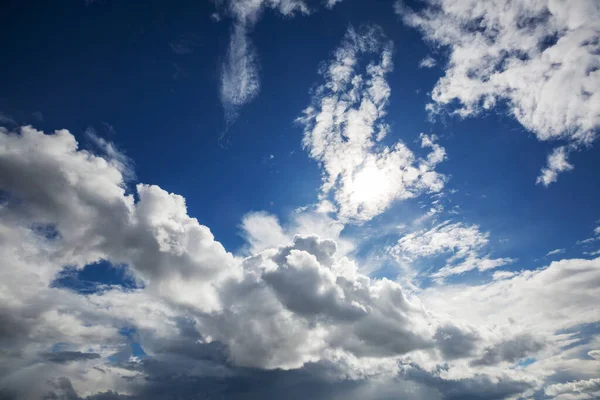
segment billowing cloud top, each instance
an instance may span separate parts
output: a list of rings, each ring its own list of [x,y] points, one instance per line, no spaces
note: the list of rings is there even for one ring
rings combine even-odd
[[[165,189],[176,187],[138,182],[134,163],[117,146],[90,127],[79,137],[76,131],[43,129],[53,115],[45,110],[37,128],[22,122],[19,113],[0,113],[0,399],[188,399],[192,398],[389,399],[595,399],[600,397],[600,292],[599,223],[592,207],[580,207],[588,225],[572,227],[581,237],[564,244],[545,224],[563,203],[515,202],[523,187],[497,185],[519,193],[497,192],[495,202],[469,213],[461,210],[489,200],[494,187],[456,167],[466,152],[456,151],[452,135],[403,131],[393,120],[394,64],[403,59],[388,36],[376,24],[350,28],[345,20],[333,52],[323,51],[316,84],[294,112],[296,126],[295,149],[272,150],[268,141],[258,143],[264,167],[292,168],[300,182],[302,166],[313,166],[312,195],[293,205],[277,205],[266,185],[276,185],[274,168],[245,187],[257,197],[234,199],[243,210],[233,219],[234,240],[224,235],[223,208],[201,221],[190,215],[198,208],[192,196],[214,196],[215,186],[201,185],[185,197]],[[599,3],[595,1],[472,1],[426,0],[415,10],[399,2],[394,10],[431,45],[407,63],[421,76],[438,75],[427,108],[433,117],[446,112],[469,118],[506,104],[509,113],[538,139],[561,141],[550,153],[537,182],[545,187],[556,181],[559,173],[574,170],[568,155],[595,141],[600,120]],[[249,37],[266,9],[288,18],[335,6],[340,0],[310,3],[299,0],[215,0],[220,15],[230,19],[228,50],[219,65],[220,98],[230,122],[259,92],[258,56]],[[235,155],[236,168],[253,169],[241,153]],[[523,207],[512,220],[495,210]],[[544,226],[530,230],[513,222],[518,218]],[[307,187],[287,182],[294,197]],[[528,190],[546,194],[549,190],[529,182]],[[306,165],[294,158],[300,149],[307,153]],[[179,58],[193,53],[171,46]],[[545,208],[533,218],[525,219],[536,207]],[[390,4],[392,23],[400,23]]]

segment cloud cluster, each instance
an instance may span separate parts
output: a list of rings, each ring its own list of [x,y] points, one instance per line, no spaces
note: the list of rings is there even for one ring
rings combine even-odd
[[[320,70],[325,82],[315,89],[312,103],[298,120],[304,127],[303,143],[311,158],[317,160],[323,168],[323,183],[321,189],[321,199],[326,201],[331,192],[338,208],[337,213],[342,221],[366,221],[385,211],[393,201],[412,198],[424,193],[439,192],[445,185],[445,176],[435,171],[436,165],[445,159],[445,150],[435,142],[435,136],[420,135],[421,148],[428,148],[432,151],[424,158],[417,157],[403,142],[397,141],[392,147],[384,145],[382,141],[390,131],[390,126],[383,121],[391,92],[385,76],[392,70],[392,43],[386,40],[378,29],[373,27],[360,32],[349,29],[340,47],[334,52],[333,59]]]
[[[600,267],[599,260],[573,260],[554,263],[545,270],[524,272],[481,287],[452,287],[421,293],[427,308],[415,297],[406,293],[398,283],[385,279],[373,279],[359,273],[356,263],[338,252],[337,242],[312,235],[290,235],[290,230],[321,229],[325,236],[339,236],[339,226],[298,218],[296,228],[284,229],[268,214],[251,214],[242,222],[252,249],[247,257],[234,256],[215,240],[209,229],[187,214],[184,199],[154,186],[138,184],[132,194],[124,179],[122,158],[83,150],[65,129],[49,135],[26,126],[18,133],[0,130],[0,187],[4,192],[0,206],[0,323],[0,395],[9,398],[167,398],[171,395],[242,398],[244,384],[269,398],[310,381],[310,388],[299,392],[318,398],[390,398],[409,391],[414,398],[449,398],[496,392],[497,398],[539,387],[552,368],[548,366],[531,376],[505,369],[526,357],[563,356],[555,345],[571,340],[556,331],[596,321],[597,291]],[[79,268],[101,259],[126,266],[138,284],[135,288],[112,287],[98,292],[78,293],[51,284],[64,267]],[[474,230],[461,226],[468,247],[446,239],[431,240],[423,245],[428,254],[439,248],[465,253],[483,243]],[[586,379],[599,360],[579,361],[575,379]],[[600,343],[586,342],[585,353],[599,349]],[[560,360],[562,366],[575,362],[573,358]],[[143,356],[133,349],[143,346]],[[495,314],[495,323],[485,320]],[[509,318],[516,327],[506,326]]]
[[[406,24],[418,28],[428,42],[450,50],[444,76],[437,83],[432,92],[433,102],[426,107],[435,114],[445,110],[462,117],[474,116],[489,110],[503,102],[507,103],[509,113],[540,140],[565,140],[570,143],[569,150],[591,143],[595,140],[600,122],[600,28],[597,22],[600,17],[600,5],[596,0],[556,1],[501,0],[485,2],[473,0],[458,2],[451,0],[425,0],[425,6],[418,11],[411,10],[401,2],[396,3],[396,9]],[[566,160],[567,150],[561,146],[550,157],[537,182],[547,185],[555,181],[558,173],[572,168]]]
[[[135,189],[137,200],[127,191],[121,159],[79,149],[76,140],[66,129],[47,134],[25,126],[17,133],[0,130],[0,186],[5,194],[0,209],[0,253],[6,267],[0,270],[1,327],[2,360],[0,367],[0,386],[16,390],[17,396],[35,396],[48,380],[64,386],[61,376],[67,376],[81,388],[132,389],[120,376],[139,376],[138,370],[123,371],[123,365],[105,365],[109,355],[120,362],[131,362],[131,351],[123,348],[122,327],[136,326],[148,354],[159,354],[178,344],[182,321],[190,321],[187,335],[194,337],[181,345],[191,351],[199,345],[223,344],[222,357],[233,365],[265,369],[301,367],[307,363],[361,359],[348,369],[361,376],[383,370],[396,371],[395,363],[386,361],[419,349],[435,348],[435,319],[416,302],[408,298],[397,283],[387,280],[373,280],[357,272],[356,264],[344,257],[336,257],[337,243],[314,236],[296,236],[285,246],[275,246],[243,260],[230,254],[215,240],[209,229],[187,215],[184,199],[154,186],[139,184]],[[51,285],[64,266],[79,268],[102,259],[127,266],[139,284],[137,289],[120,288],[83,295]],[[22,383],[34,372],[46,378],[38,386],[28,387]],[[61,350],[52,350],[61,342]]]
[[[447,260],[447,265],[431,275],[434,278],[440,280],[451,275],[457,275],[475,269],[483,271],[499,267],[516,261],[510,258],[502,258],[492,259],[481,253],[489,241],[489,233],[480,231],[478,225],[467,225],[463,223],[453,223],[446,221],[436,225],[430,229],[426,229],[406,234],[401,237],[396,244],[388,249],[389,253],[399,261],[411,262],[421,258],[430,258],[442,255],[450,255]]]

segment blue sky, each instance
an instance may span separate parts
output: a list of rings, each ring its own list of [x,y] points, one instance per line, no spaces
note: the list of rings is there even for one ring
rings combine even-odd
[[[0,393],[8,398],[166,398],[177,395],[183,398],[277,398],[290,390],[315,398],[481,398],[592,399],[599,395],[600,337],[598,310],[600,271],[599,149],[595,142],[600,124],[599,6],[594,0],[455,4],[449,0],[409,2],[379,1],[224,0],[132,3],[106,0],[73,0],[58,11],[57,6],[13,1],[3,4],[2,46],[7,57],[0,67],[0,253],[3,257],[0,322],[11,328],[0,336]],[[34,376],[43,376],[45,384],[28,385]]]

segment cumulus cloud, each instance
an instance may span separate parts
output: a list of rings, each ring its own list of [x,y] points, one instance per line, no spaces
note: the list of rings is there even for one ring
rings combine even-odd
[[[321,189],[321,200],[326,201],[331,193],[338,208],[337,213],[342,221],[366,221],[382,213],[396,200],[412,198],[424,193],[439,192],[445,185],[445,176],[435,171],[436,165],[445,159],[445,150],[435,142],[437,137],[421,134],[420,139],[421,147],[432,150],[425,158],[418,157],[400,140],[390,147],[383,144],[382,140],[390,132],[390,126],[383,121],[391,92],[385,76],[392,70],[392,43],[386,40],[378,28],[372,27],[360,32],[350,28],[333,57],[320,71],[326,81],[315,89],[311,105],[304,110],[304,114],[298,120],[304,127],[303,143],[311,158],[319,162],[323,170],[323,183]]]
[[[452,0],[426,0],[423,8],[418,11],[411,10],[401,2],[396,3],[396,9],[405,23],[420,30],[428,42],[449,50],[449,57],[444,76],[437,82],[432,92],[432,103],[426,107],[434,114],[446,111],[461,117],[476,116],[502,103],[506,103],[509,113],[540,140],[566,140],[575,148],[592,143],[596,138],[600,120],[600,29],[597,22],[600,17],[600,6],[596,0],[564,1],[547,0],[534,2],[528,0],[479,2],[475,0],[458,3]],[[564,149],[559,148],[550,155],[549,163],[538,180],[546,186],[556,180],[557,174],[572,168],[566,161]]]
[[[209,229],[187,214],[184,199],[155,186],[139,184],[135,187],[137,201],[127,190],[121,158],[80,149],[74,137],[64,129],[49,135],[28,126],[18,132],[0,131],[0,188],[9,195],[0,207],[0,255],[8,268],[0,269],[0,327],[3,358],[0,364],[0,384],[23,397],[40,397],[50,381],[65,386],[64,376],[86,394],[117,388],[123,393],[137,390],[139,369],[128,366],[136,361],[127,338],[123,338],[122,327],[135,325],[147,353],[153,355],[182,351],[189,352],[200,345],[222,344],[223,363],[265,369],[294,369],[314,362],[347,363],[350,370],[371,362],[374,370],[397,374],[397,363],[387,361],[417,350],[435,348],[435,318],[391,280],[374,280],[360,274],[355,263],[345,257],[336,257],[337,243],[314,236],[296,236],[279,246],[287,233],[281,232],[272,239],[257,240],[263,231],[248,217],[243,224],[254,239],[253,255],[245,259],[235,257],[215,241]],[[79,268],[102,259],[127,266],[140,285],[132,289],[115,287],[105,291],[83,295],[51,285],[64,266]],[[22,368],[39,358],[48,361],[31,370]],[[276,226],[266,215],[261,215],[259,225]],[[27,386],[32,374],[37,375],[39,385]],[[297,226],[319,226],[301,218]],[[181,343],[183,326],[189,339]],[[51,351],[58,342],[64,349]]]
[[[451,221],[445,221],[429,229],[425,229],[403,235],[396,244],[388,249],[389,253],[399,261],[412,262],[421,258],[429,258],[441,255],[449,255],[446,266],[431,275],[434,278],[440,280],[446,277],[459,274],[476,269],[482,271],[496,268],[514,262],[513,258],[504,258],[490,259],[488,255],[483,255],[482,251],[489,241],[489,233],[480,231],[479,225],[467,225],[463,223],[451,223]]]
[[[493,280],[499,280],[509,278],[517,274],[515,272],[507,271],[495,271],[493,274]]]
[[[235,256],[225,250],[206,227],[187,214],[184,198],[154,186],[141,184],[127,188],[122,163],[107,154],[83,150],[67,130],[47,134],[25,126],[18,132],[0,131],[0,188],[7,194],[0,204],[0,321],[0,395],[10,398],[107,398],[160,399],[168,395],[242,398],[240,387],[251,387],[268,399],[304,387],[299,393],[315,398],[392,398],[400,393],[423,399],[460,398],[494,392],[497,399],[540,386],[545,372],[530,376],[520,371],[507,372],[506,366],[525,357],[539,357],[571,339],[556,331],[596,321],[599,260],[566,260],[539,271],[529,271],[480,287],[453,287],[422,291],[421,300],[391,280],[371,278],[360,273],[357,263],[340,253],[335,240],[295,232],[320,228],[326,237],[339,235],[340,228],[310,214],[299,214],[298,219],[284,228],[269,214],[250,214],[242,223],[251,247],[248,257]],[[101,292],[79,293],[51,285],[66,265],[76,269],[101,259],[126,266],[139,284],[133,288],[112,287]],[[590,357],[578,367],[592,369],[598,361]],[[599,348],[597,343],[589,342],[584,353]],[[442,248],[460,249],[459,245],[446,244]],[[475,238],[470,246],[477,247],[481,240]]]
[[[546,167],[542,168],[540,176],[539,175],[535,183],[548,186],[557,180],[559,173],[572,170],[575,167],[567,161],[568,153],[565,147],[560,147],[553,150],[552,153],[548,155]]]

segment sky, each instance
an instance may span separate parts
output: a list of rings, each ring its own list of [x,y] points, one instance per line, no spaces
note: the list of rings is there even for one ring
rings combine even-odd
[[[66,0],[63,5],[8,0],[1,7],[0,126],[0,399],[389,399],[533,399],[580,400],[600,398],[600,163],[600,4],[595,0],[403,0],[262,0],[164,1]]]

